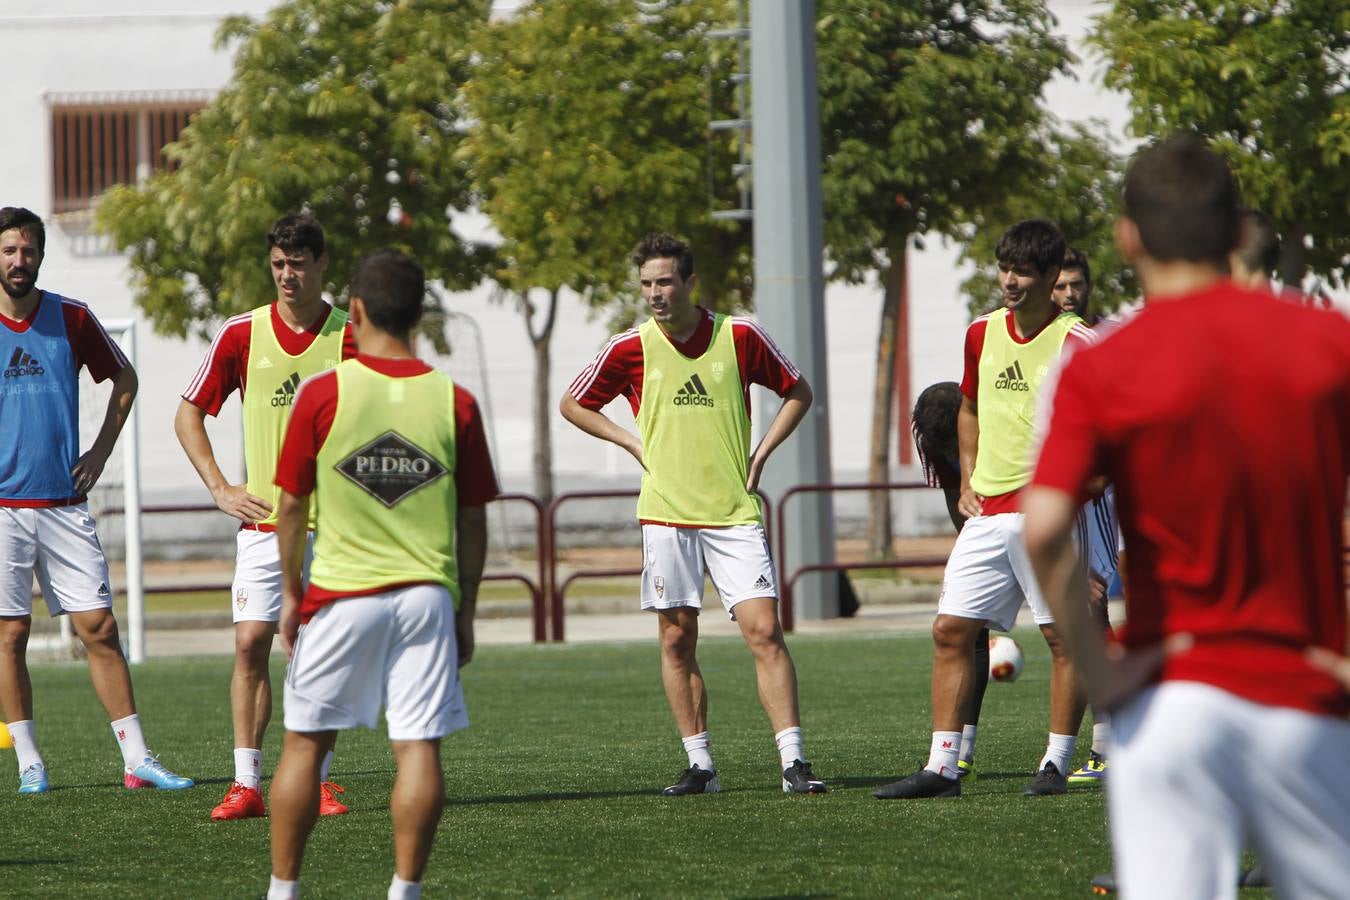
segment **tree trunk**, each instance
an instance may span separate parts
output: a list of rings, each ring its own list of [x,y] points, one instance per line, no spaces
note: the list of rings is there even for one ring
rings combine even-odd
[[[906,236],[898,235],[889,244],[890,266],[882,273],[884,288],[875,375],[872,427],[867,480],[874,483],[889,482],[889,443],[893,418],[897,327],[906,265]],[[891,499],[888,491],[869,491],[868,508],[868,556],[873,559],[889,559],[893,557],[893,531],[891,517]]]
[[[549,291],[548,306],[538,331],[533,327],[533,306],[527,300],[524,305],[528,333],[533,346],[535,363],[534,378],[533,419],[535,437],[533,459],[534,493],[546,505],[553,499],[551,425],[553,418],[554,398],[550,389],[551,360],[550,345],[558,302],[558,289]]]
[[[1295,226],[1288,229],[1283,236],[1281,257],[1278,274],[1281,282],[1286,289],[1301,291],[1303,279],[1307,270],[1307,253],[1304,243],[1306,231]]]

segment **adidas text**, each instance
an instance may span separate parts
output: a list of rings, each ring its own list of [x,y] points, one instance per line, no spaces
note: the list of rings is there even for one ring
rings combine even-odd
[[[675,405],[696,405],[700,406],[713,407],[715,404],[713,399],[706,396],[683,394],[678,394],[674,399]]]

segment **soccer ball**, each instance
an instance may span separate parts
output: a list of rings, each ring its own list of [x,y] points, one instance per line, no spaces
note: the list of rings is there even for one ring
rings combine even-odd
[[[1024,659],[1021,647],[1009,636],[991,636],[989,643],[989,675],[992,680],[1002,682],[1013,682],[1018,678],[1023,668]]]

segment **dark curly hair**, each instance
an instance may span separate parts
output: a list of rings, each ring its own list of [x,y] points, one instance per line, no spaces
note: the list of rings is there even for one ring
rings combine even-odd
[[[635,267],[639,268],[650,259],[675,259],[678,273],[685,282],[694,274],[694,256],[688,244],[671,234],[664,232],[656,232],[644,236],[635,247],[630,258]]]
[[[933,486],[940,486],[935,468],[935,460],[958,464],[957,414],[963,398],[960,389],[956,382],[947,381],[934,384],[922,391],[916,400],[911,417],[911,429],[927,482]]]

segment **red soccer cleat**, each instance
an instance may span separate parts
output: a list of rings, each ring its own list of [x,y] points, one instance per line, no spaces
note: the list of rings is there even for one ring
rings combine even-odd
[[[211,819],[216,821],[233,820],[262,817],[267,814],[260,791],[256,788],[249,788],[238,782],[233,782],[223,800],[211,813]]]
[[[338,800],[336,795],[345,793],[345,789],[332,782],[322,782],[320,786],[319,811],[319,816],[329,816],[340,815],[348,812],[349,807]]]

